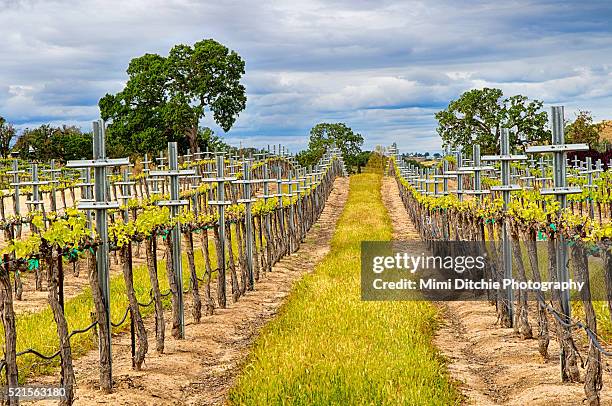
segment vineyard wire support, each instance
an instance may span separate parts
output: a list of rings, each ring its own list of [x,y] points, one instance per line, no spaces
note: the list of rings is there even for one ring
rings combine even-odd
[[[56,192],[56,185],[58,184],[57,177],[57,173],[62,171],[56,167],[55,159],[51,159],[50,164],[50,169],[43,170],[43,172],[49,173],[52,179],[48,182],[51,186],[50,194],[51,194],[50,198],[51,204],[51,211],[55,212],[57,211]]]
[[[593,183],[593,174],[603,171],[599,168],[593,169],[592,161],[591,157],[586,157],[586,166],[585,170],[580,173],[587,175],[587,185],[585,185],[589,190],[591,192],[597,188],[597,185]],[[595,217],[594,202],[590,195],[588,199],[589,212],[589,216],[592,221]]]
[[[226,278],[225,247],[225,206],[233,203],[225,200],[225,186],[226,182],[232,181],[237,179],[230,177],[225,177],[225,161],[223,152],[217,152],[216,155],[216,178],[210,178],[205,180],[217,183],[217,200],[209,200],[209,205],[218,205],[218,218],[219,252],[218,257],[222,259],[218,265],[219,291],[219,298],[223,298],[220,304],[222,308],[226,308]]]
[[[293,189],[293,185],[297,182],[293,180],[293,170],[290,170],[288,177],[288,192],[287,196],[288,196],[290,200],[289,211],[289,222],[290,248],[289,253],[293,253],[295,251],[294,248],[297,249],[297,241],[295,241],[294,234],[295,230],[294,219],[295,210],[292,202],[292,198],[294,195]]]
[[[243,198],[237,201],[245,204],[245,219],[246,225],[245,229],[246,233],[246,260],[248,280],[248,289],[253,291],[254,287],[253,256],[253,234],[252,211],[252,203],[256,200],[251,197],[251,185],[253,182],[251,178],[251,170],[252,164],[251,159],[248,158],[243,161],[242,169],[243,173],[243,181],[238,180],[236,183],[242,183],[243,187]]]
[[[40,197],[40,186],[45,185],[49,182],[40,181],[39,176],[39,169],[37,163],[32,163],[31,168],[31,181],[19,183],[23,186],[32,186],[32,196],[31,200],[25,202],[28,206],[29,204],[32,211],[37,211],[39,206],[42,212],[44,212],[44,206],[43,202]]]
[[[556,199],[560,204],[559,209],[559,215],[567,206],[567,194],[581,193],[581,187],[567,187],[566,158],[567,151],[572,151],[589,150],[588,144],[565,144],[564,127],[564,110],[563,106],[554,106],[551,108],[552,130],[552,145],[538,146],[534,146],[526,148],[526,153],[553,153],[553,181],[554,187],[551,189],[543,189],[539,192],[543,195],[550,194],[555,195]],[[557,277],[559,282],[563,283],[569,281],[569,274],[567,266],[567,244],[564,237],[559,233],[557,236],[557,246],[555,259],[557,270]],[[570,300],[569,291],[565,290],[560,292],[561,308],[563,315],[569,319],[571,316]],[[560,352],[561,376],[565,382],[565,352],[563,347]]]
[[[269,178],[268,167],[268,163],[263,163],[263,193],[264,203],[267,208],[269,196],[269,182],[273,180]],[[266,235],[269,236],[271,235],[271,221],[270,214],[266,212],[265,217],[265,221]],[[271,244],[271,241],[266,242],[267,245]],[[270,148],[268,144],[268,153]],[[270,263],[268,263],[268,267],[270,267]],[[270,258],[267,259],[270,261]]]
[[[512,184],[510,162],[527,160],[527,155],[511,155],[510,146],[510,136],[508,128],[502,128],[500,139],[500,155],[483,156],[481,159],[485,161],[495,161],[500,162],[501,170],[501,186],[493,186],[489,189],[493,191],[501,191],[503,199],[503,211],[507,212],[511,197],[511,192],[521,190],[519,185]],[[507,221],[504,221],[502,225],[502,258],[504,265],[504,279],[512,279],[513,275],[512,250],[511,238]],[[508,327],[513,327],[514,323],[514,291],[510,283],[508,285],[505,292],[506,300],[506,308],[508,313],[509,323]]]
[[[20,174],[26,172],[19,169],[19,164],[16,158],[12,163],[12,170],[6,172],[13,175],[13,182],[9,185],[14,187],[14,214],[17,219],[21,219],[20,206],[20,186],[22,185],[20,182]],[[17,222],[17,234],[21,236],[21,222]]]
[[[168,171],[151,171],[151,176],[166,176],[170,178],[169,186],[170,192],[170,200],[156,202],[161,206],[169,206],[171,217],[176,218],[179,214],[179,207],[190,204],[187,200],[179,200],[180,194],[179,188],[180,176],[190,176],[195,175],[195,170],[178,170],[178,148],[176,142],[168,142]],[[181,237],[181,222],[177,220],[171,231],[173,257],[172,257],[175,281],[177,288],[177,303],[179,314],[179,338],[185,338],[184,321],[183,275],[182,274]]]
[[[110,283],[108,229],[108,210],[120,208],[118,202],[111,202],[107,186],[107,167],[129,165],[129,158],[107,159],[105,149],[105,125],[103,120],[93,121],[93,160],[83,160],[67,161],[66,168],[85,168],[88,173],[90,168],[94,167],[94,201],[82,200],[78,207],[82,210],[95,210],[96,228],[100,242],[96,252],[96,265],[99,283],[105,308],[106,318],[106,332],[105,337],[100,336],[99,339],[105,341],[109,350],[109,381],[112,387],[112,361],[110,303]]]

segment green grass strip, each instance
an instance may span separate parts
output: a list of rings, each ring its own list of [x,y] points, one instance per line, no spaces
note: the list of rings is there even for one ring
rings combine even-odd
[[[365,404],[450,405],[459,403],[459,394],[451,383],[442,360],[431,343],[437,325],[436,310],[431,304],[423,302],[361,302],[360,297],[360,241],[365,240],[390,240],[392,235],[391,221],[380,196],[381,175],[369,173],[351,177],[349,199],[340,218],[331,243],[331,250],[311,275],[307,275],[298,282],[278,317],[266,326],[256,343],[248,363],[229,397],[232,404],[303,404],[330,405]]]

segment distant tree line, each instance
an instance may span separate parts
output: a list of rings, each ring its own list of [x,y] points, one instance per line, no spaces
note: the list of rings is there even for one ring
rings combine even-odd
[[[92,133],[83,133],[78,127],[65,125],[60,127],[54,127],[48,124],[45,124],[33,129],[25,129],[16,142],[13,148],[14,151],[18,152],[19,157],[26,159],[34,159],[42,161],[47,161],[51,159],[55,159],[63,162],[74,159],[89,158],[92,156]]]
[[[92,153],[92,133],[83,133],[78,127],[65,125],[57,127],[46,124],[32,129],[26,128],[19,136],[14,126],[0,116],[0,155],[5,158],[12,154],[24,159],[34,159],[44,161],[55,159],[61,161],[91,157]]]
[[[27,128],[18,135],[13,125],[7,122],[4,118],[0,116],[0,155],[5,158],[12,154],[23,159],[46,161],[53,159],[63,162],[70,160],[92,157],[92,132],[83,132],[79,127],[66,125],[56,126],[46,124],[33,128]],[[198,129],[197,139],[200,150],[238,152],[238,149],[227,144],[208,127]],[[135,157],[137,154],[125,148],[120,143],[107,142],[107,153],[110,157],[129,156]],[[256,151],[243,150],[242,153],[246,154]]]

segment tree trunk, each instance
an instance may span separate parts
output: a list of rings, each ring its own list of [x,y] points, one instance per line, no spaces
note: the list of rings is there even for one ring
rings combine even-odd
[[[238,262],[240,269],[240,282],[239,287],[240,295],[244,294],[246,290],[248,277],[247,273],[246,246],[246,239],[245,228],[243,225],[243,221],[239,220],[235,224],[236,235],[238,251]]]
[[[7,387],[15,387],[19,386],[18,379],[18,369],[16,359],[16,344],[17,338],[16,334],[15,317],[12,296],[12,288],[10,278],[10,260],[8,255],[4,255],[4,263],[0,269],[0,283],[1,287],[0,296],[0,307],[2,315],[2,320],[4,331],[5,346],[4,351],[6,381]],[[14,398],[8,398],[8,405],[19,405],[19,397]]]
[[[155,310],[156,349],[157,353],[163,353],[164,349],[165,329],[165,324],[163,310],[162,298],[159,286],[157,267],[157,245],[156,236],[155,234],[145,241],[145,246],[147,266],[151,287]]]
[[[225,242],[220,240],[219,229],[219,225],[214,226],[214,240],[216,248],[217,262],[217,298],[218,304],[220,308],[226,308],[227,304],[226,293],[226,274],[225,257],[224,246]]]
[[[129,302],[130,314],[136,328],[136,333],[138,341],[138,347],[134,359],[134,369],[138,371],[141,367],[148,349],[147,333],[143,321],[134,289],[133,282],[132,259],[132,250],[131,243],[127,243],[121,249],[121,257],[123,264],[123,272],[127,295]]]
[[[62,188],[60,193],[63,207],[64,211],[65,211],[67,207],[66,198],[65,190],[66,189]]]
[[[197,124],[192,127],[186,130],[186,134],[190,147],[192,153],[195,153],[198,149],[197,138],[198,130],[198,126]]]
[[[271,226],[271,218],[270,214],[266,214],[265,216],[264,239],[265,237],[266,263],[266,267],[264,270],[271,272],[272,268],[273,254],[273,238],[271,234],[272,233]]]
[[[70,192],[72,203],[72,207],[75,207],[75,209],[77,205],[77,201],[75,197],[75,192],[73,187],[70,187]],[[83,197],[84,196],[80,197],[83,198]]]
[[[497,305],[498,317],[500,322],[503,327],[509,327],[513,324],[508,311],[508,306],[504,303],[504,299],[502,290],[500,289],[497,293]],[[499,243],[497,248],[498,248],[497,254],[500,259],[500,264],[504,264],[501,260],[503,257],[503,244]],[[498,269],[498,280],[501,284],[504,274],[505,270],[503,266]],[[497,221],[496,226],[498,235],[500,236],[503,234],[502,229],[502,223]]]
[[[175,253],[172,246],[172,235],[170,232],[166,238],[166,265],[167,277],[171,294],[172,318],[172,337],[179,339],[180,337],[180,312],[178,300],[179,289],[183,287],[179,287],[176,282],[176,272],[178,272],[173,265]]]
[[[497,281],[497,275],[501,269],[499,256],[497,254],[497,250],[495,240],[494,227],[492,223],[488,223],[486,227],[487,229],[489,239],[487,244],[488,246],[488,251],[489,258],[493,258],[487,271],[488,275],[487,276]],[[487,293],[490,303],[497,305],[498,295],[498,290],[489,290]],[[459,229],[463,230],[463,221],[457,221],[458,228],[456,228],[458,233]],[[463,236],[459,237],[460,240]]]
[[[549,334],[547,312],[544,306],[545,302],[544,298],[541,292],[536,292],[536,296],[538,304],[538,345],[540,353],[544,359],[548,359],[548,353],[547,351],[550,339]],[[539,269],[539,267],[536,238],[534,230],[530,230],[526,239],[526,244],[529,261],[533,276],[534,282],[540,283],[542,279]]]
[[[15,295],[16,300],[20,301],[22,300],[23,288],[23,284],[20,276],[22,267],[21,265],[15,267],[14,277],[14,281]],[[40,272],[37,267],[35,271]]]
[[[227,243],[228,259],[230,274],[232,289],[233,301],[237,302],[240,295],[240,291],[237,276],[232,244],[231,229],[231,224],[228,222],[226,226],[226,237]]]
[[[186,249],[186,253],[188,261],[190,272],[191,285],[192,289],[193,303],[192,314],[195,322],[199,323],[201,319],[201,306],[202,308],[201,301],[199,291],[199,287],[196,269],[194,254],[194,249],[193,232],[190,230],[185,232]]]
[[[520,291],[518,314],[516,318],[518,322],[518,328],[522,338],[525,339],[529,339],[533,337],[532,329],[529,323],[528,316],[528,294],[527,290]],[[525,269],[522,257],[518,227],[516,224],[512,224],[511,229],[511,236],[514,259],[519,277],[521,282],[526,282],[527,280]]]
[[[202,232],[201,245],[202,243],[202,250],[204,258],[206,272],[205,273],[205,287],[206,315],[212,315],[214,312],[214,302],[212,298],[211,292],[211,288],[212,270],[209,251],[208,234],[208,230],[204,229]]]
[[[562,374],[562,378],[563,382],[578,382],[580,378],[576,357],[576,349],[571,334],[571,330],[563,325],[555,318],[555,323],[562,351],[564,354],[564,361],[565,365]],[[556,251],[558,248],[555,240],[552,235],[548,241],[547,247],[548,251],[549,271],[549,277],[551,282],[558,282],[558,271],[556,263]],[[558,314],[562,315],[560,297],[558,290],[552,290],[553,305]]]
[[[265,264],[263,248],[263,244],[261,239],[262,235],[261,225],[260,216],[252,216],[252,224],[253,236],[252,240],[253,244],[253,266],[254,280],[259,282],[260,269],[265,269]],[[251,291],[254,287],[250,286]]]
[[[110,337],[110,331],[108,331],[110,323],[109,319],[110,315],[107,311],[98,277],[97,264],[95,252],[96,248],[94,248],[94,252],[89,256],[88,269],[89,280],[92,292],[96,313],[96,319],[98,323],[99,335],[99,341],[100,387],[103,392],[110,393],[112,390],[110,344],[105,337]]]
[[[587,255],[585,250],[580,242],[572,246],[571,252],[574,274],[580,282],[584,282],[584,286],[581,292],[581,298],[584,308],[587,327],[595,334],[597,334],[597,327],[596,314],[591,299],[590,284]],[[586,366],[584,387],[586,398],[586,404],[590,406],[599,406],[600,402],[599,393],[602,387],[601,353],[590,340]]]

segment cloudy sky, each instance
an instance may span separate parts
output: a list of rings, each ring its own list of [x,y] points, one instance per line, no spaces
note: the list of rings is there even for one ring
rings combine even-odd
[[[403,151],[434,151],[440,149],[433,114],[467,89],[488,86],[503,88],[506,95],[520,93],[543,100],[548,105],[563,104],[570,119],[578,108],[592,111],[596,119],[612,119],[612,1],[432,1],[339,0],[323,1],[253,1],[123,0],[69,1],[55,0],[0,0],[0,114],[23,129],[45,123],[78,125],[87,130],[99,114],[96,101],[106,93],[120,91],[126,79],[125,69],[131,58],[147,53],[166,54],[174,44],[213,38],[239,53],[246,60],[247,107],[226,137],[229,143],[259,146],[282,142],[295,151],[306,145],[308,130],[319,121],[343,121],[366,137],[365,148],[396,141]]]

